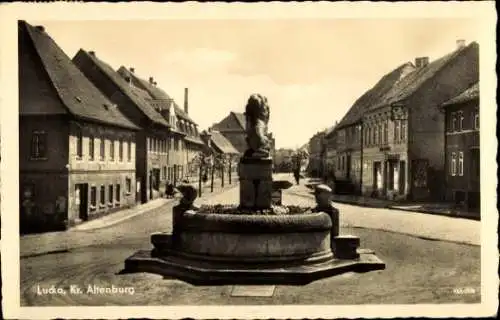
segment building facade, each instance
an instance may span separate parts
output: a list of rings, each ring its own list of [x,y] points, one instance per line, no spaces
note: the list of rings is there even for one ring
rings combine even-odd
[[[118,106],[104,96],[79,70],[46,32],[43,26],[33,26],[21,20],[18,25],[19,59],[19,143],[20,221],[22,231],[44,231],[64,228],[135,204],[135,154],[136,134],[139,129],[121,113]]]
[[[167,178],[165,174],[169,159],[168,144],[171,137],[169,124],[150,102],[148,92],[134,85],[131,79],[124,79],[110,66],[102,60],[92,51],[86,52],[81,48],[72,60],[88,79],[115,104],[128,119],[141,129],[136,136],[135,162],[136,168],[136,201],[143,203],[163,196],[166,192]]]
[[[444,104],[446,129],[445,138],[445,146],[446,200],[473,210],[479,212],[480,206],[480,137],[479,109],[480,107],[479,98],[479,83],[476,83],[462,93],[448,101]]]
[[[466,46],[460,41],[459,46],[451,53],[430,63],[426,56],[415,59],[415,70],[410,73],[394,84],[390,90],[367,109],[363,117],[365,142],[363,148],[364,173],[363,184],[365,193],[392,199],[430,200],[435,201],[444,200],[445,170],[444,142],[445,130],[445,117],[440,107],[446,101],[462,92],[478,80],[478,67],[479,45],[474,42]]]
[[[167,165],[163,174],[166,178],[167,182],[175,186],[179,182],[184,180],[195,181],[199,176],[199,169],[195,162],[196,157],[203,151],[204,144],[200,137],[198,126],[195,122],[189,115],[188,88],[184,89],[184,107],[182,110],[179,106],[164,90],[159,87],[153,77],[149,77],[149,80],[142,79],[136,74],[134,68],[126,68],[122,66],[117,71],[120,76],[127,80],[131,81],[133,85],[147,92],[149,96],[145,98],[164,118],[170,126],[169,137],[167,144],[168,154],[167,161]]]

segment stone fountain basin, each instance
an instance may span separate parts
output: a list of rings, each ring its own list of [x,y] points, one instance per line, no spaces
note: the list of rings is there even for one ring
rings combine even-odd
[[[174,227],[174,237],[176,237],[176,244],[167,253],[203,260],[266,263],[299,261],[302,263],[324,261],[331,259],[333,255],[331,251],[330,237],[332,222],[328,214],[321,212],[306,212],[300,214],[278,215],[198,213],[190,215],[184,215]],[[152,241],[155,248],[166,253],[162,248],[166,247],[161,235],[152,235]]]

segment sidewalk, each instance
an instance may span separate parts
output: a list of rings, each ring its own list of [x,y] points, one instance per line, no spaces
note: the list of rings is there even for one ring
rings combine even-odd
[[[114,238],[115,225],[142,214],[146,214],[151,211],[167,204],[173,204],[178,202],[179,196],[175,198],[168,199],[162,198],[156,199],[140,205],[113,213],[97,219],[86,222],[64,231],[50,232],[35,234],[22,235],[20,238],[20,257],[23,258],[52,253],[63,252],[76,248],[89,246]],[[205,186],[200,200],[204,202],[207,197],[215,196],[239,185],[237,181],[232,181],[232,185],[226,184],[222,189],[219,181],[214,181],[214,193],[210,192],[210,183]],[[110,229],[100,230],[108,227],[112,227]],[[92,232],[97,230],[101,232]]]
[[[341,195],[335,194],[333,197],[333,201],[335,202],[360,206],[364,207],[379,208],[397,209],[397,210],[432,214],[476,220],[480,221],[480,212],[470,212],[458,209],[453,206],[453,204],[445,203],[432,203],[400,202],[383,199],[354,195]],[[320,179],[314,178],[308,178],[303,182],[304,191],[312,195],[312,191],[315,185],[322,183]]]

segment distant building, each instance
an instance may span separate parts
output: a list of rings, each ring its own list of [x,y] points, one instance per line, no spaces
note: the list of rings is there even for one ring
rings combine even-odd
[[[247,149],[246,136],[246,121],[243,113],[237,113],[231,111],[228,116],[227,116],[218,123],[214,124],[212,127],[213,129],[218,131],[225,136],[238,151],[242,156]]]
[[[218,163],[219,167],[216,171],[215,176],[219,178],[224,176],[225,181],[228,181],[229,177],[233,181],[238,178],[238,162],[240,155],[237,149],[233,146],[229,140],[224,137],[221,133],[214,129],[210,129],[201,133],[201,137],[212,152],[212,155],[218,159],[223,161],[223,163]]]
[[[364,169],[362,165],[367,163],[363,156],[365,152],[371,152],[366,147],[368,142],[366,139],[362,140],[363,130],[365,126],[363,123],[363,117],[367,110],[377,99],[385,94],[402,78],[415,69],[411,63],[405,63],[382,77],[373,87],[356,100],[354,104],[336,126],[334,132],[330,133],[329,136],[334,136],[336,148],[335,175],[338,180],[344,183],[350,183],[352,191],[356,193],[362,192],[366,193],[372,192],[366,188],[362,187],[362,179],[364,184],[368,174]],[[372,132],[374,129],[370,127],[365,130]]]
[[[327,180],[332,179],[336,176],[337,172],[336,173],[337,167],[337,156],[336,139],[335,130],[336,126],[334,125],[326,130],[324,137],[324,152],[322,161],[324,165],[324,175]]]
[[[213,129],[218,131],[228,139],[234,147],[238,150],[239,154],[243,155],[247,149],[246,136],[246,120],[244,114],[231,111],[228,116],[227,116],[218,123],[214,124],[212,127]],[[268,136],[270,143],[271,150],[270,151],[270,156],[273,157],[275,150],[275,138],[272,133],[268,132]]]
[[[324,173],[323,161],[324,147],[324,143],[325,131],[316,133],[309,141],[308,150],[308,156],[309,158],[307,170],[308,174],[313,177],[323,177]]]
[[[137,201],[144,203],[150,200],[162,197],[166,190],[167,182],[166,169],[168,165],[168,145],[171,135],[171,126],[150,102],[150,96],[147,91],[133,85],[131,79],[125,80],[110,66],[98,57],[96,53],[92,51],[86,52],[81,48],[72,60],[85,75],[98,88],[112,101],[117,105],[121,112],[137,126],[141,128],[137,135],[137,146],[135,154],[136,160],[136,169]]]
[[[19,64],[19,149],[21,230],[42,231],[55,228],[64,228],[135,204],[136,153],[136,134],[139,129],[121,113],[120,106],[111,101],[96,88],[72,62],[40,25],[35,27],[21,20],[18,24]]]
[[[472,209],[479,212],[480,204],[480,136],[479,110],[480,106],[479,97],[479,83],[476,83],[455,97],[444,103],[446,128],[445,141],[446,199],[457,204],[464,204],[468,209]]]
[[[295,152],[293,149],[288,149],[280,148],[275,151],[275,152],[273,160],[274,170],[277,172],[291,172],[292,170],[292,157]]]
[[[200,136],[197,123],[189,116],[188,87],[184,91],[184,109],[180,108],[174,100],[162,89],[157,84],[153,77],[149,77],[149,81],[139,78],[132,67],[128,69],[122,66],[116,71],[125,79],[130,79],[133,85],[146,91],[149,95],[147,99],[154,107],[157,111],[161,113],[170,126],[170,137],[167,144],[168,148],[168,158],[166,171],[162,174],[166,175],[167,180],[174,185],[179,181],[186,179],[190,181],[195,181],[198,177],[198,167],[194,162],[195,157],[203,150],[204,144]]]

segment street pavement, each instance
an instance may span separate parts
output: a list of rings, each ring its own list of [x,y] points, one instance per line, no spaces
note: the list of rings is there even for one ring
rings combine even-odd
[[[341,227],[362,228],[387,231],[399,233],[427,239],[446,241],[480,246],[481,222],[473,220],[460,218],[442,216],[402,210],[383,208],[372,208],[334,202],[335,207],[339,209],[340,213],[340,217]],[[292,204],[312,207],[315,206],[314,196],[303,181],[300,185],[295,185],[283,192],[283,204]],[[224,194],[206,199],[210,204],[221,203],[230,203],[239,198],[238,189],[233,189]],[[289,174],[279,174],[275,176],[275,180],[288,180],[292,182],[293,177]]]
[[[156,208],[133,217],[102,228],[65,232],[65,236],[60,238],[63,250],[49,254],[26,256],[20,260],[21,306],[114,305],[235,305],[296,304],[394,304],[480,302],[480,248],[474,235],[478,231],[474,221],[385,209],[360,208],[355,206],[336,204],[341,213],[341,233],[358,235],[361,240],[361,247],[372,249],[386,264],[386,269],[363,274],[349,273],[320,280],[304,286],[275,286],[260,296],[241,294],[249,289],[236,286],[194,286],[175,279],[166,279],[153,274],[119,274],[124,266],[124,260],[138,250],[151,248],[150,233],[171,231],[171,211],[176,202],[170,201]],[[292,187],[284,192],[283,199],[284,204],[314,206],[314,199],[305,187],[301,185]],[[198,203],[238,203],[238,188],[231,188],[205,195]],[[39,290],[53,286],[68,289],[72,286],[81,288],[84,294],[70,293],[57,295],[45,294]],[[87,292],[88,287],[129,288],[127,292],[111,294],[96,294]],[[44,244],[39,239],[22,237],[21,248],[27,248],[26,242]],[[429,233],[434,239],[446,241],[428,241]]]

